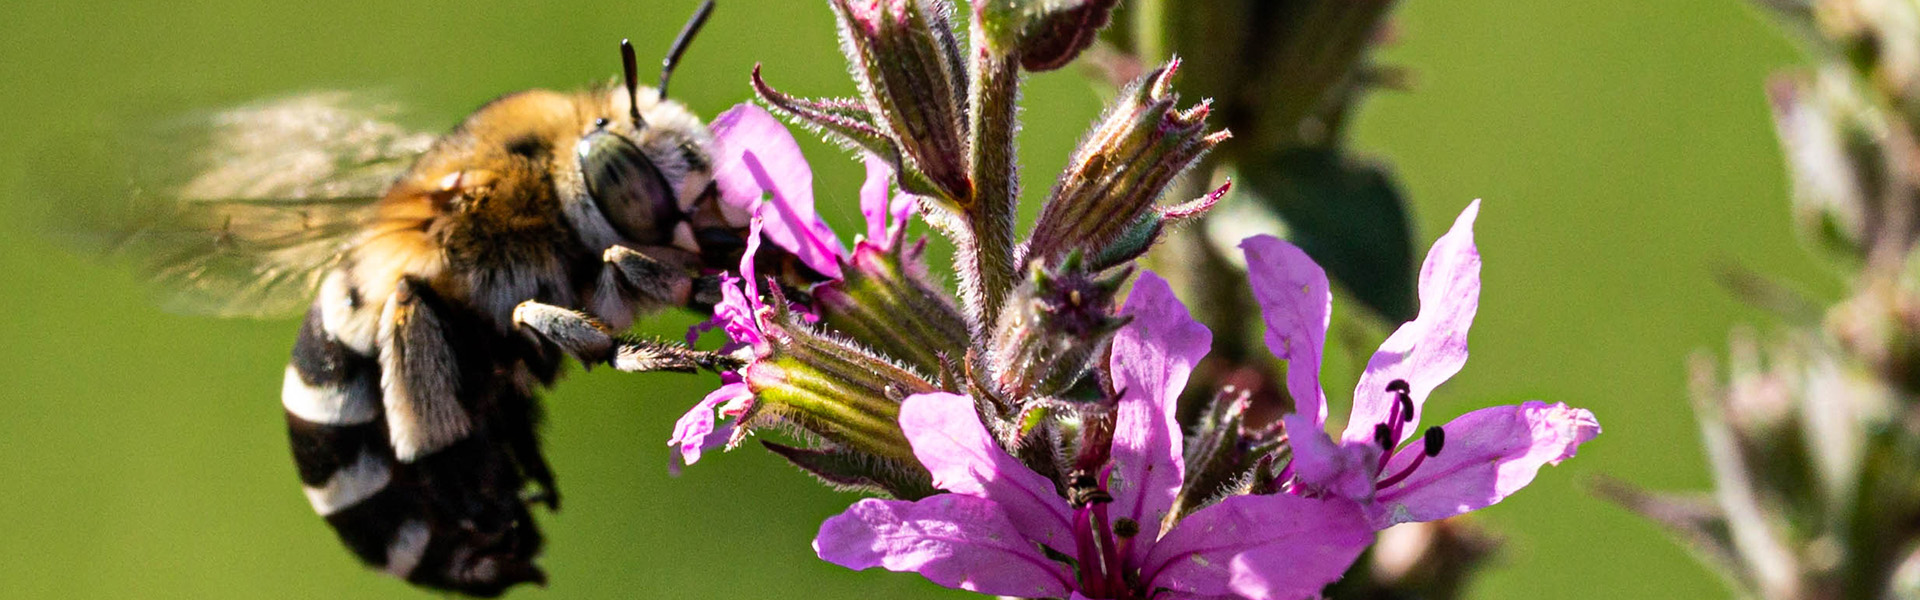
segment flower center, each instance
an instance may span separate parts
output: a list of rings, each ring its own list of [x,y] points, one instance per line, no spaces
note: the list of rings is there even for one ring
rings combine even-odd
[[[1085,471],[1074,471],[1068,489],[1068,501],[1074,509],[1073,530],[1077,548],[1077,564],[1081,595],[1090,599],[1113,600],[1131,600],[1135,597],[1128,585],[1124,560],[1133,538],[1139,533],[1139,524],[1125,517],[1110,524],[1107,508],[1112,498],[1097,477]]]
[[[1386,468],[1396,454],[1405,426],[1413,421],[1414,407],[1410,394],[1410,386],[1405,380],[1397,379],[1387,384],[1386,391],[1396,397],[1386,422],[1376,424],[1374,430],[1374,440],[1382,449],[1377,468],[1377,473],[1384,474]],[[1396,473],[1376,479],[1376,489],[1383,489],[1403,481],[1419,468],[1426,458],[1436,456],[1444,447],[1445,435],[1442,427],[1435,426],[1427,428],[1422,437],[1423,449],[1407,466]]]

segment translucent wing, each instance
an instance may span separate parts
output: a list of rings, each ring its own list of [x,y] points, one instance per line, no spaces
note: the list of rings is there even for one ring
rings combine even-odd
[[[279,317],[301,312],[319,281],[373,216],[373,203],[434,139],[389,121],[395,109],[343,92],[324,92],[266,101],[171,124],[122,159],[135,161],[127,178],[132,188],[130,202],[66,224],[79,226],[87,244],[127,257],[170,292],[164,303],[169,310],[228,317]]]

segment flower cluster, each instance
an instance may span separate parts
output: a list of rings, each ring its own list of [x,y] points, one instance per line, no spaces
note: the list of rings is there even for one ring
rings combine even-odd
[[[1541,402],[1479,410],[1420,434],[1417,420],[1430,393],[1465,365],[1467,332],[1478,305],[1480,261],[1471,236],[1476,203],[1435,246],[1419,276],[1420,312],[1382,345],[1363,374],[1346,432],[1337,440],[1325,433],[1327,410],[1317,377],[1332,301],[1326,274],[1297,247],[1268,235],[1245,240],[1249,279],[1299,411],[1278,423],[1251,423],[1247,396],[1219,389],[1199,420],[1179,419],[1195,366],[1212,350],[1213,332],[1195,319],[1164,279],[1135,265],[1165,231],[1216,206],[1227,187],[1169,207],[1160,202],[1169,186],[1229,134],[1208,127],[1209,102],[1183,107],[1174,91],[1178,60],[1141,75],[1094,126],[1050,191],[1029,234],[1015,235],[1019,175],[1012,151],[1020,73],[1058,67],[1086,48],[1115,5],[1103,0],[999,0],[973,4],[968,51],[960,51],[947,3],[935,0],[832,0],[859,96],[813,101],[774,91],[756,71],[753,83],[767,106],[864,156],[868,178],[858,194],[867,229],[848,249],[815,211],[811,170],[786,128],[758,106],[739,105],[713,121],[715,185],[727,209],[745,216],[752,232],[736,271],[719,276],[712,320],[689,333],[690,345],[717,328],[722,384],[679,419],[670,442],[686,465],[763,432],[761,444],[829,485],[877,494],[824,523],[813,545],[822,559],[847,567],[916,572],[941,585],[1001,596],[1090,599],[1311,597],[1342,576],[1380,530],[1400,523],[1441,519],[1501,501],[1600,432],[1590,412]],[[916,213],[954,244],[956,292],[935,281],[905,226]]]

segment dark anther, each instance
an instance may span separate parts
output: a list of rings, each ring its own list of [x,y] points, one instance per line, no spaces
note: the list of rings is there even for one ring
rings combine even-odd
[[[1410,394],[1410,386],[1407,381],[1400,379],[1394,379],[1386,387],[1386,391],[1391,393],[1406,394]]]
[[[1131,518],[1122,517],[1115,520],[1112,526],[1112,529],[1115,536],[1122,539],[1132,538],[1140,533],[1140,527],[1138,523]]]
[[[1392,451],[1395,442],[1392,430],[1389,426],[1384,424],[1377,424],[1374,431],[1374,437],[1376,444],[1380,446],[1384,451]]]
[[[1435,426],[1427,429],[1424,434],[1424,454],[1429,457],[1436,456],[1440,453],[1444,445],[1445,439],[1444,431],[1441,427]]]
[[[1409,393],[1401,392],[1396,395],[1396,400],[1400,406],[1401,421],[1410,422],[1414,420],[1414,406]]]

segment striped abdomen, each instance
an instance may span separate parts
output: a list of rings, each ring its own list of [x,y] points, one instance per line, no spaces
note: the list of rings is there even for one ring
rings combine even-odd
[[[529,478],[541,487],[549,507],[558,507],[553,482],[535,439],[538,416],[532,387],[552,381],[555,363],[524,341],[502,335],[483,315],[455,308],[418,281],[401,281],[382,303],[366,302],[343,270],[330,277],[302,327],[286,371],[282,397],[295,461],[308,500],[363,562],[416,584],[490,597],[519,582],[544,582],[545,575],[534,563],[543,542],[522,493]]]

